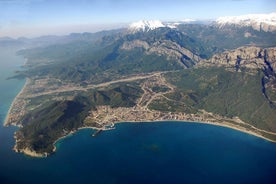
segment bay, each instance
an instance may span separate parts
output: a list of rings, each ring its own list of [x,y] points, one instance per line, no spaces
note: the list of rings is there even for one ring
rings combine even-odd
[[[96,137],[91,136],[94,131],[90,129],[84,129],[62,140],[57,143],[57,152],[50,157],[41,159],[28,157],[21,154],[13,153],[12,148],[14,144],[13,134],[17,127],[7,127],[0,126],[0,183],[125,183],[248,183],[276,183],[276,144],[251,135],[227,128],[204,124],[179,122],[154,122],[150,123],[118,123],[115,130],[102,132]],[[24,63],[24,59],[14,55],[14,50],[0,50],[0,119],[2,124],[13,99],[23,86],[25,80],[5,80]]]

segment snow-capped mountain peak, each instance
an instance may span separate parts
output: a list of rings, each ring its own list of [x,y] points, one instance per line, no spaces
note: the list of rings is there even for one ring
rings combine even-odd
[[[135,22],[131,24],[130,23],[129,30],[136,32],[137,31],[143,31],[145,32],[156,29],[156,28],[165,27],[166,27],[161,21],[157,20],[140,20],[142,21]]]
[[[133,33],[140,31],[146,32],[162,27],[167,27],[172,29],[176,29],[180,24],[184,24],[189,23],[196,21],[197,20],[191,19],[183,19],[183,20],[176,22],[172,21],[168,22],[162,22],[158,20],[141,20],[137,22],[131,23],[128,28],[129,31]]]
[[[252,26],[254,29],[259,30],[261,29],[265,31],[275,31],[276,29],[276,13],[272,13],[268,14],[251,14],[239,16],[231,16],[221,17],[216,20],[216,23],[221,27],[229,25],[246,26]]]

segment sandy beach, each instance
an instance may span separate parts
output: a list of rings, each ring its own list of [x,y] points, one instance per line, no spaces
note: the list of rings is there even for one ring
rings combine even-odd
[[[224,127],[232,129],[245,133],[261,138],[266,140],[272,142],[276,143],[276,140],[270,139],[260,134],[258,134],[255,132],[247,129],[243,127],[234,125],[226,122],[222,123],[208,122],[210,123],[202,122],[194,122],[192,123],[197,123],[213,125],[218,126]],[[265,130],[262,130],[255,128],[258,132],[259,131],[263,132]],[[275,135],[276,135],[276,133],[270,132],[268,133]]]
[[[221,123],[209,122],[198,122],[194,121],[176,120],[162,120],[158,121],[149,121],[137,122],[133,121],[119,122],[115,122],[115,124],[128,123],[137,123],[135,124],[144,123],[149,123],[158,122],[162,123],[163,122],[182,123],[186,123],[205,124],[217,126],[224,127],[232,129],[258,137],[274,143],[276,143],[276,141],[263,136],[251,130],[246,129],[246,128],[230,124],[231,123],[225,122]],[[53,144],[53,153],[57,151],[56,143],[63,139],[64,139],[69,136],[71,136],[78,131],[82,129],[89,129],[106,131],[111,129],[97,128],[95,127],[81,127],[74,131],[70,131],[67,135],[64,135],[56,140]],[[22,150],[13,149],[17,152],[21,152],[26,155],[28,156],[35,157],[44,158],[50,155],[46,153],[36,153],[36,152],[29,149],[30,148],[26,148]],[[268,132],[274,135],[276,135],[276,133],[270,132]],[[262,130],[255,128],[258,131],[264,131]],[[116,129],[114,128],[116,127],[112,128],[113,129]],[[16,148],[16,144],[15,147],[13,148]]]
[[[9,109],[7,114],[3,125],[6,126],[10,125],[9,124],[10,117],[12,110],[13,109],[15,104],[18,99],[23,93],[30,81],[30,79],[26,79],[26,81],[20,92],[18,93],[12,102]]]
[[[224,127],[232,129],[245,133],[261,138],[271,142],[276,143],[276,140],[270,139],[266,137],[251,130],[249,130],[244,127],[239,126],[231,124],[227,122],[220,123],[212,122],[199,122],[195,121],[181,120],[159,120],[155,121],[142,121],[146,123],[158,122],[162,123],[163,122],[174,122],[185,123],[189,123],[204,124],[217,126]],[[276,133],[272,132],[268,132],[264,130],[259,129],[255,127],[254,127],[256,131],[258,131],[271,134],[274,135],[276,135]],[[129,123],[140,123],[142,122],[130,121],[126,121]],[[124,123],[126,122],[117,122],[114,124]],[[253,126],[248,124],[247,124],[249,126]]]

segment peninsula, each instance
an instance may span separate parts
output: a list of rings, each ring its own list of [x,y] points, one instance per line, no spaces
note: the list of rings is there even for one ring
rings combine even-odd
[[[58,88],[53,90],[49,90],[37,93],[30,92],[30,88],[35,91],[42,87],[36,83],[43,83],[38,81],[35,82],[30,79],[28,79],[24,87],[15,99],[10,109],[9,113],[5,122],[5,126],[12,125],[23,127],[25,119],[24,118],[28,113],[40,108],[40,103],[31,103],[39,99],[45,99],[54,101],[60,99],[60,102],[75,100],[73,96],[66,94],[71,94],[77,92],[87,93],[87,91],[97,94],[111,90],[115,91],[123,86],[128,90],[135,89],[136,95],[132,105],[119,105],[100,103],[96,106],[91,106],[82,120],[83,123],[71,129],[63,127],[62,132],[59,132],[54,136],[50,138],[49,144],[44,152],[38,152],[34,150],[32,145],[39,139],[43,139],[45,137],[41,134],[36,137],[32,137],[23,131],[18,131],[15,135],[16,143],[13,149],[17,152],[21,152],[27,155],[37,157],[44,157],[56,150],[55,143],[61,138],[73,133],[79,129],[84,128],[90,128],[100,130],[109,130],[114,128],[114,124],[124,122],[141,122],[164,121],[175,121],[188,122],[203,123],[227,127],[251,134],[271,141],[276,142],[276,133],[274,132],[263,130],[243,121],[237,117],[230,118],[200,109],[196,111],[189,110],[187,114],[186,105],[169,96],[177,91],[177,87],[167,82],[166,78],[172,72],[156,72],[146,75],[133,76],[130,78],[122,79],[85,87],[71,86]],[[47,85],[42,88],[48,89]],[[123,102],[125,100],[119,99]]]
[[[274,32],[258,32],[252,29],[233,27],[231,36],[240,38],[239,44],[230,42],[225,46],[221,41],[223,36],[227,37],[229,29],[224,30],[220,27],[211,27],[207,25],[183,25],[176,29],[165,27],[155,28],[151,30],[133,30],[111,31],[95,39],[95,35],[85,34],[87,40],[83,40],[84,35],[74,36],[75,41],[22,50],[17,52],[27,59],[24,71],[18,72],[16,77],[27,77],[25,86],[13,101],[5,122],[5,126],[13,125],[21,127],[14,135],[16,142],[14,151],[37,157],[44,157],[56,151],[55,144],[58,140],[83,128],[91,128],[99,130],[113,130],[115,123],[130,122],[173,121],[203,123],[227,127],[251,134],[276,143],[276,72],[276,47],[266,47],[276,42],[270,39],[256,39],[261,37],[274,36]],[[240,32],[255,34],[253,38],[244,37]],[[199,35],[212,34],[207,41]],[[201,26],[206,26],[203,32]]]

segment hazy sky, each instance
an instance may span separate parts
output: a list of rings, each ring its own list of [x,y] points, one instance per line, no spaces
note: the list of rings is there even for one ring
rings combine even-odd
[[[215,19],[221,16],[228,16],[258,13],[269,13],[276,12],[276,0],[0,0],[0,37],[5,36],[17,37],[22,36],[32,37],[47,34],[67,34],[71,32],[92,32],[113,27],[119,27],[134,21],[156,19],[164,21],[181,20],[188,18],[197,19]]]

